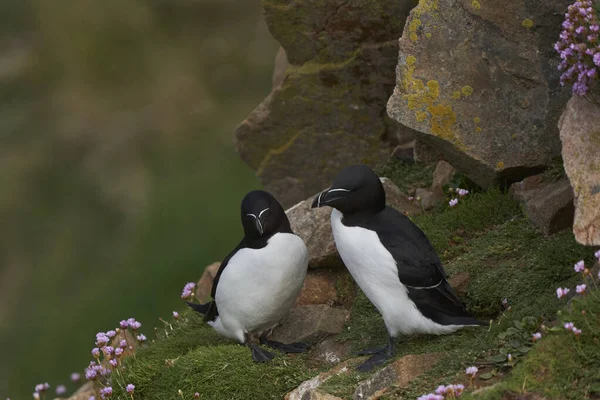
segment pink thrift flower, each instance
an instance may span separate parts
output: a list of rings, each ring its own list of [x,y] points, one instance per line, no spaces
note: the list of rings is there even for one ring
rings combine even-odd
[[[534,343],[537,340],[541,339],[542,336],[540,332],[537,332],[532,335],[532,336]]]
[[[133,394],[135,389],[135,385],[131,384],[129,384],[126,386],[126,390],[128,394]]]
[[[579,337],[581,334],[582,332],[583,331],[575,327],[573,327],[573,330],[572,330],[575,335],[575,336]]]
[[[137,340],[140,342],[143,342],[147,340],[145,339],[147,339],[145,335],[141,334],[137,336]]]
[[[188,299],[192,297],[194,292],[195,284],[196,283],[190,282],[185,285],[181,295],[182,300],[183,299]]]
[[[179,313],[175,311],[173,311],[173,316],[175,319],[179,318]]]
[[[78,373],[75,372],[71,374],[71,378],[70,376],[72,382],[77,382],[81,379],[81,375]]]
[[[449,201],[449,206],[452,207],[456,206],[458,202],[458,199],[456,198],[454,198]]]
[[[194,395],[195,400],[196,399],[200,398],[200,395],[197,391]]]
[[[478,370],[478,368],[474,366],[472,366],[467,368],[466,367],[465,373],[466,371],[466,374],[471,376],[472,378],[477,374]]]
[[[100,350],[97,348],[93,348],[91,352],[92,356],[95,358],[99,358],[100,354]]]
[[[557,288],[556,292],[559,299],[564,297],[569,293],[570,289],[566,288]]]
[[[569,322],[564,324],[564,328],[568,330],[573,330],[574,326],[575,325],[571,322]]]
[[[599,261],[600,259],[600,250],[599,250],[595,252],[594,255]]]
[[[576,292],[579,294],[583,294],[586,290],[587,287],[586,284],[576,285]]]
[[[574,266],[574,271],[577,272],[582,272],[585,268],[584,262],[583,260],[579,260]]]

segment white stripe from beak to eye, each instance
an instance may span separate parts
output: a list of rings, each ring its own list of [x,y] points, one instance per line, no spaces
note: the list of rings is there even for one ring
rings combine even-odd
[[[321,198],[324,192],[321,192],[318,196],[317,202],[317,206],[320,207]]]
[[[418,290],[431,289],[435,288],[441,285],[444,280],[443,279],[437,284],[432,286],[424,287],[417,287],[406,285],[405,286],[409,288]]]
[[[335,188],[337,189],[332,189],[328,191],[328,193],[332,192],[341,191],[348,192],[352,191],[347,189],[341,188]]]
[[[270,209],[271,208],[267,208],[263,210],[259,213],[258,218],[260,218],[264,212]]]

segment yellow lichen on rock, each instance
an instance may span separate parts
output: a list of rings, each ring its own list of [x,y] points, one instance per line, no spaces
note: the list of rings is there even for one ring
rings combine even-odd
[[[414,111],[415,120],[420,123],[426,122],[431,116],[430,125],[430,129],[433,134],[441,138],[452,141],[459,145],[452,130],[456,122],[456,115],[451,105],[438,103],[440,95],[440,84],[435,80],[429,80],[426,84],[420,79],[414,77],[414,73],[416,66],[416,58],[410,55],[406,57],[406,62],[402,79],[402,85],[406,93],[403,97],[406,99],[408,108]]]
[[[473,93],[473,89],[471,86],[467,85],[466,85],[462,87],[461,91],[463,95],[467,97],[471,95]]]
[[[412,32],[416,32],[419,27],[420,27],[422,23],[420,19],[416,18],[415,18],[410,22],[409,27],[409,31]]]
[[[413,33],[410,33],[409,37],[411,41],[417,41],[418,39],[418,37],[416,33],[412,32]]]
[[[504,162],[501,161],[497,163],[496,168],[499,169],[503,169],[505,165]]]
[[[452,98],[455,99],[459,99],[461,98],[461,94],[460,91],[454,91],[452,95]]]
[[[532,20],[528,18],[523,20],[521,25],[524,27],[529,28],[533,27],[534,24]]]
[[[425,34],[426,38],[428,38],[428,39],[432,37],[432,34],[428,32]]]
[[[473,8],[478,10],[478,9],[482,8],[481,7],[480,3],[476,0],[473,0],[471,4]]]
[[[479,117],[476,117],[472,120],[477,124],[481,123],[480,122],[480,118]]]
[[[476,127],[475,131],[477,132],[475,133],[479,133],[483,130],[482,129],[481,127]]]

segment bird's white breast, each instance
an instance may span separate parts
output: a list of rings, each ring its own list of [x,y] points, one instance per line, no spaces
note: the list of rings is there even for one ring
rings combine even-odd
[[[218,284],[215,297],[220,316],[213,326],[224,335],[243,342],[243,333],[264,330],[274,325],[287,314],[294,303],[302,287],[306,275],[308,263],[308,251],[303,241],[297,235],[286,233],[277,233],[270,238],[266,247],[259,249],[244,248],[238,251],[231,259],[223,271]]]
[[[334,208],[331,217],[332,229],[337,249],[345,265],[361,289],[370,300],[381,313],[389,333],[394,337],[399,332],[404,334],[421,333],[437,334],[442,333],[450,333],[458,328],[454,326],[442,326],[423,316],[409,297],[407,289],[401,282],[399,278],[396,262],[391,254],[380,241],[376,232],[364,228],[345,226],[342,222],[342,213]]]

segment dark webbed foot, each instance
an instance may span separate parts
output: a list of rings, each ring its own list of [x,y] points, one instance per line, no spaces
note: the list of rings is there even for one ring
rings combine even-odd
[[[388,345],[382,348],[376,349],[365,349],[357,354],[364,355],[372,355],[371,357],[357,367],[357,370],[361,372],[366,372],[370,371],[379,366],[383,365],[385,362],[393,357],[394,351],[395,338],[389,336],[388,341]]]
[[[255,344],[250,344],[251,351],[252,353],[252,357],[255,362],[267,362],[273,359],[275,356],[274,354],[270,352],[263,349],[257,345]]]
[[[379,366],[383,365],[386,361],[392,358],[392,357],[384,352],[374,355],[358,366],[357,369],[360,372],[368,372]]]
[[[260,343],[276,350],[286,353],[299,353],[306,352],[309,348],[308,344],[298,342],[294,343],[286,344],[276,341],[269,340],[263,337],[260,338]]]
[[[387,346],[382,346],[384,347],[374,348],[367,348],[357,352],[356,354],[359,355],[372,355],[381,353],[385,353],[386,349],[387,351]]]

